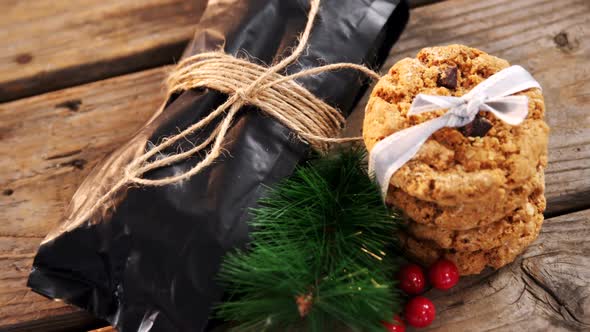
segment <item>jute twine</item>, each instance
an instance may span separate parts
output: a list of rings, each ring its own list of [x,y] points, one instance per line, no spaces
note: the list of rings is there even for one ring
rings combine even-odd
[[[134,159],[125,169],[123,178],[112,187],[83,217],[89,217],[89,214],[125,185],[136,184],[147,186],[163,186],[190,178],[212,164],[220,156],[226,135],[238,111],[246,105],[253,105],[264,113],[276,119],[317,150],[326,151],[330,143],[340,143],[360,140],[360,137],[348,138],[335,138],[345,123],[345,119],[340,112],[317,97],[294,81],[298,78],[330,71],[345,69],[352,69],[361,72],[374,79],[380,79],[379,74],[364,66],[352,63],[336,63],[308,69],[286,76],[279,74],[286,66],[294,62],[305,50],[319,7],[320,0],[311,0],[308,21],[296,47],[292,53],[271,67],[266,67],[219,52],[201,53],[182,60],[167,79],[168,96],[174,93],[197,88],[207,88],[223,92],[229,96],[227,100],[203,119],[185,129],[176,135],[164,138],[161,143]],[[203,158],[194,167],[183,173],[158,179],[147,179],[142,176],[152,170],[184,160],[210,147]],[[188,150],[170,155],[163,154],[164,150],[217,120],[221,119],[211,134],[199,144]],[[155,160],[149,160],[157,154],[165,157]]]

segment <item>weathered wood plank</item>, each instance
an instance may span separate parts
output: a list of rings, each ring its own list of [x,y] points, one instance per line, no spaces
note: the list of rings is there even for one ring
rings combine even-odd
[[[46,233],[58,223],[64,208],[76,187],[91,167],[103,156],[131,135],[155,110],[162,98],[160,86],[164,71],[156,69],[0,105],[0,180],[0,258],[4,261],[0,266],[0,326],[71,311],[60,303],[49,301],[28,291],[24,285],[36,247]],[[590,190],[590,119],[587,107],[590,90],[588,61],[590,44],[588,28],[590,6],[584,1],[566,0],[557,5],[553,1],[530,0],[514,2],[503,0],[483,2],[454,0],[416,9],[406,32],[393,51],[386,67],[404,56],[415,54],[420,47],[451,42],[467,43],[524,65],[531,70],[544,86],[548,110],[548,120],[552,128],[547,194],[550,200],[549,213],[557,213],[563,209],[577,208],[589,202],[582,195]],[[360,107],[351,120],[348,133],[359,134],[362,114]],[[577,197],[579,205],[572,205]]]
[[[67,314],[47,316],[37,320],[29,321],[0,328],[4,332],[31,332],[35,331],[42,332],[73,332],[88,331],[91,329],[96,329],[89,332],[117,332],[110,327],[99,328],[108,324],[107,322],[100,320],[89,314],[81,311],[76,311]]]
[[[583,0],[566,0],[557,2],[544,0],[499,0],[483,1],[453,0],[414,9],[408,27],[394,48],[383,68],[384,72],[396,62],[405,57],[413,57],[423,47],[454,43],[469,45],[506,59],[512,63],[522,65],[532,72],[536,79],[542,84],[547,108],[547,120],[551,128],[549,151],[549,166],[546,172],[547,196],[549,203],[548,216],[590,206],[590,61],[590,2]],[[346,135],[360,136],[366,96],[349,119]]]
[[[89,332],[117,332],[115,328],[108,326],[110,327],[106,327],[98,329],[91,331]]]
[[[443,1],[445,0],[407,0],[410,6],[410,8],[414,8],[427,5],[438,2]]]
[[[0,221],[0,326],[71,312],[71,308],[60,302],[50,301],[28,290],[25,285],[35,251],[45,234],[56,225],[68,201],[84,177],[103,156],[130,137],[152,114],[164,97],[161,83],[164,77],[165,68],[159,68],[21,100],[0,105],[0,155],[4,156],[0,160]]]
[[[590,235],[590,209],[579,212],[565,215],[546,220],[539,238],[515,262],[495,272],[489,271],[478,276],[462,278],[457,286],[447,292],[432,290],[425,295],[432,299],[437,309],[437,319],[426,331],[590,331],[590,244],[587,240]]]
[[[66,0],[12,0],[0,2],[0,40],[2,52],[0,52],[0,101],[6,101],[104,78],[171,63],[178,59],[186,43],[190,38],[207,1],[163,0],[128,1],[112,0],[81,0],[74,2]]]
[[[207,0],[149,0],[145,1],[123,0],[82,0],[74,2],[65,0],[11,0],[0,2],[0,41],[2,48],[0,55],[0,102],[7,101],[119,75],[171,63],[178,59],[186,43],[192,36],[193,28],[198,21]],[[411,6],[419,6],[441,0],[409,0]]]

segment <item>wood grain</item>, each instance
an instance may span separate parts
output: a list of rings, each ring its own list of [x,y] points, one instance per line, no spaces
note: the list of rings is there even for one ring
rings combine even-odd
[[[0,242],[0,326],[71,312],[71,308],[60,302],[50,301],[30,291],[25,285],[35,251],[45,234],[57,224],[67,203],[79,184],[94,165],[105,155],[130,137],[152,115],[165,95],[161,84],[166,68],[159,68],[25,99],[15,102],[0,104],[0,182]]]
[[[98,329],[91,331],[88,332],[117,332],[115,328],[108,326],[110,327],[106,327]]]
[[[1,331],[6,332],[32,332],[36,331],[41,332],[76,332],[93,330],[89,332],[117,332],[110,327],[101,328],[109,324],[105,321],[96,319],[95,317],[82,311],[75,311],[70,313],[58,315],[49,315],[37,320],[29,321],[0,328]]]
[[[418,8],[413,11],[407,29],[393,49],[382,71],[384,72],[396,62],[405,57],[413,57],[423,47],[455,43],[469,45],[506,59],[514,64],[520,64],[529,70],[542,85],[547,109],[547,121],[551,128],[549,150],[549,166],[546,171],[547,195],[549,203],[548,215],[552,216],[590,206],[590,6],[590,2],[586,0],[566,0],[557,2],[545,0],[496,0],[486,1],[452,0]],[[349,118],[346,134],[352,136],[360,136],[367,95]]]
[[[193,30],[208,0],[102,0],[81,0],[74,2],[66,0],[5,0],[0,3],[0,73],[0,102],[34,95],[63,88],[172,63],[178,59],[186,44],[193,34]],[[419,6],[440,0],[409,0],[411,6]]]
[[[457,286],[447,292],[432,290],[426,294],[435,304],[437,311],[436,320],[426,331],[590,331],[590,244],[587,240],[590,235],[590,209],[579,212],[565,215],[546,220],[539,238],[513,263],[497,271],[488,271],[478,276],[462,278]]]
[[[81,0],[73,2],[66,0],[10,0],[0,3],[0,74],[0,101],[5,101],[127,73],[171,63],[178,59],[186,43],[192,36],[194,27],[198,21],[206,3],[202,0],[148,0],[136,1],[104,0]]]
[[[160,84],[165,69],[153,69],[0,105],[0,249],[0,326],[72,312],[71,308],[57,302],[49,301],[29,291],[25,283],[35,250],[44,235],[58,223],[66,205],[77,186],[93,165],[137,130],[157,107],[163,95]],[[523,65],[531,70],[544,87],[548,111],[548,121],[552,128],[547,187],[550,213],[555,214],[587,206],[590,189],[590,121],[588,106],[590,99],[590,33],[588,29],[590,18],[590,5],[587,1],[497,0],[485,1],[451,0],[443,3],[421,7],[413,11],[409,26],[390,56],[386,68],[404,56],[413,56],[421,47],[454,42],[469,44]],[[463,310],[466,318],[471,310],[469,297],[461,302],[446,303],[442,296],[436,300],[444,310],[440,312],[440,325],[447,319],[455,327],[453,318],[444,314],[448,310]],[[362,116],[362,105],[351,117],[347,133],[359,135]],[[571,233],[549,228],[544,236],[567,237]],[[586,222],[581,222],[580,234],[589,228]],[[516,283],[506,285],[508,290],[520,289]],[[556,279],[552,276],[541,281],[550,284]],[[474,278],[473,287],[483,287],[478,280]],[[546,312],[548,308],[538,305],[540,312]],[[577,250],[588,249],[581,242]],[[508,314],[516,308],[504,307]],[[456,324],[468,324],[465,318]],[[583,326],[566,321],[573,327]],[[565,258],[570,247],[564,247]],[[583,315],[577,314],[576,318],[584,320]]]

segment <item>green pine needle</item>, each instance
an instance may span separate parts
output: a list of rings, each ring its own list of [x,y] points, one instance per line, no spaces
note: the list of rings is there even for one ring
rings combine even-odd
[[[330,331],[344,325],[355,331],[383,331],[381,321],[391,321],[395,313],[399,312],[400,295],[395,287],[394,276],[400,263],[390,250],[398,220],[383,204],[378,187],[367,174],[362,152],[346,150],[332,156],[315,160],[297,170],[294,175],[270,190],[269,195],[260,201],[260,207],[253,210],[251,250],[234,252],[226,256],[220,274],[220,279],[230,295],[229,299],[217,307],[219,317],[238,324],[236,331],[284,331],[290,328],[300,328],[310,331]],[[304,304],[298,307],[297,298]],[[308,310],[300,315],[300,309]]]

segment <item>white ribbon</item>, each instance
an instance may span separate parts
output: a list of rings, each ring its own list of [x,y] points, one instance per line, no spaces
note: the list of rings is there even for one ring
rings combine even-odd
[[[487,111],[492,113],[498,118],[511,125],[519,125],[526,117],[528,113],[528,98],[522,95],[511,96],[515,93],[532,88],[541,88],[539,83],[523,68],[519,66],[512,66],[498,72],[479,84],[468,93],[461,97],[439,96],[422,94],[418,94],[411,105],[408,115],[418,114],[443,109],[449,109],[444,115],[409,128],[396,132],[377,143],[373,148],[369,157],[369,172],[374,173],[384,196],[386,195],[390,180],[394,173],[414,156],[429,137],[438,130],[445,127],[460,127],[472,122],[479,111]]]

